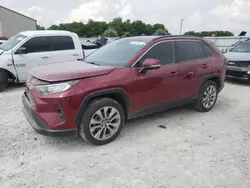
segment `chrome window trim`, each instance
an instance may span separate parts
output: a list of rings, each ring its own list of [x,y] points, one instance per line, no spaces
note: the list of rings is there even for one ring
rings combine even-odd
[[[174,42],[180,41],[184,42],[182,41],[193,41],[202,43],[202,41],[197,39],[198,40],[194,39],[171,39],[173,40],[168,40],[160,41],[154,44],[139,57],[131,67],[132,69],[144,55],[155,46],[159,44],[168,42],[172,42],[173,45],[172,46],[174,54],[173,59],[173,64],[175,63],[177,64],[187,62],[194,61],[198,61],[202,59],[193,60],[178,62],[176,62],[177,58],[176,60],[177,56],[175,55],[177,55]],[[203,49],[202,49],[205,56],[205,59],[212,58],[210,57],[206,57],[206,55]],[[209,47],[213,52],[213,56],[211,57],[214,57],[214,51]],[[206,45],[205,43],[204,45]]]

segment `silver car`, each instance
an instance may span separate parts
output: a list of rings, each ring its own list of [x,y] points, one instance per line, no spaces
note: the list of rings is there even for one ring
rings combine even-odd
[[[243,42],[242,42],[237,45],[228,52],[227,51],[224,55],[227,57],[228,61],[227,67],[226,76],[237,77],[242,78],[246,78],[250,80],[250,40],[247,41]]]

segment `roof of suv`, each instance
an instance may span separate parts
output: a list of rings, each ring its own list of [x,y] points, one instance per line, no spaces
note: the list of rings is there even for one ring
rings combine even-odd
[[[160,39],[176,38],[189,39],[201,39],[202,37],[191,36],[183,35],[166,35],[162,36],[141,36],[125,37],[128,39],[140,40],[141,41],[148,42]]]

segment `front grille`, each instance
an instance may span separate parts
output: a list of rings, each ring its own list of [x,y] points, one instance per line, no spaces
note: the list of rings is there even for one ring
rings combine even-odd
[[[228,66],[239,67],[249,67],[250,65],[250,61],[229,61],[228,64]]]

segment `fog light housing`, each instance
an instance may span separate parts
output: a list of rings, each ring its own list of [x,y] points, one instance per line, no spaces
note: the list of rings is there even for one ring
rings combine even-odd
[[[62,109],[60,108],[58,108],[57,111],[57,113],[61,121],[64,121],[65,119],[64,113]]]

